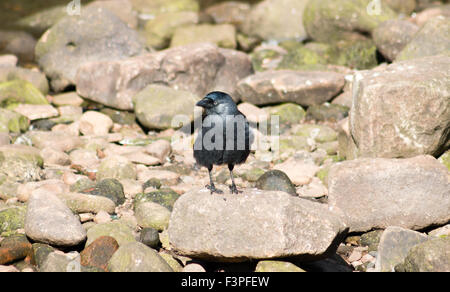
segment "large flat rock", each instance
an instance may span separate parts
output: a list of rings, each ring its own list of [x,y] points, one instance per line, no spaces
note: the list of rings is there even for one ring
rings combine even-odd
[[[228,194],[222,195],[210,194],[209,190],[203,189],[191,191],[181,196],[175,203],[170,219],[168,231],[170,244],[178,253],[191,257],[220,261],[237,262],[254,259],[266,259],[288,257],[297,257],[304,260],[323,258],[334,252],[348,230],[340,218],[328,210],[327,206],[292,196],[284,192],[247,189],[238,195]]]
[[[445,166],[441,165],[438,160],[430,156],[419,156],[407,159],[364,158],[348,161],[336,164],[331,167],[328,174],[328,204],[337,212],[341,212],[351,232],[364,232],[373,229],[383,229],[389,226],[397,226],[415,230],[419,230],[434,225],[446,224],[450,219],[450,185],[448,171]]]

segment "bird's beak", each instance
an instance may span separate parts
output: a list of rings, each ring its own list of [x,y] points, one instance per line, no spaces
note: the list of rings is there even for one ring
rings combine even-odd
[[[203,98],[203,99],[198,102],[197,102],[196,106],[202,107],[205,108],[212,108],[213,106],[213,101],[209,98]]]

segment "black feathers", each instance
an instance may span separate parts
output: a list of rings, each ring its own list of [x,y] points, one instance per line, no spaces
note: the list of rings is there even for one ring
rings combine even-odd
[[[232,181],[230,188],[233,193],[238,193],[234,180],[232,172],[234,165],[244,163],[250,152],[250,146],[252,142],[252,137],[249,125],[245,116],[238,110],[236,105],[228,94],[221,92],[211,92],[203,99],[196,104],[205,109],[205,115],[202,121],[202,125],[197,138],[194,144],[194,157],[199,165],[209,168],[210,184],[208,187],[212,192],[220,193],[221,191],[215,188],[212,178],[211,172],[214,165],[228,164]]]

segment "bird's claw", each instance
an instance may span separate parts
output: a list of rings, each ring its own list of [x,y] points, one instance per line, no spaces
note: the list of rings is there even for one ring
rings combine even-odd
[[[206,188],[210,190],[212,195],[214,193],[220,194],[223,194],[223,191],[219,189],[218,189],[213,185],[206,185]]]
[[[230,187],[229,185],[231,193],[234,194],[238,194],[243,192],[241,191],[239,191],[236,186],[237,185],[231,185]]]

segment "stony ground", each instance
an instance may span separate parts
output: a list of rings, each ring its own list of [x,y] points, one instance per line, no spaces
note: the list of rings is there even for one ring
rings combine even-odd
[[[126,0],[82,1],[81,16],[67,16],[65,0],[50,0],[46,9],[30,1],[3,0],[0,8],[6,20],[0,27],[0,271],[400,271],[450,271],[450,72],[450,7],[447,1],[399,0],[372,1],[320,0],[209,1],[205,0]],[[195,103],[211,90],[228,91],[254,127],[256,142],[247,162],[235,168],[236,182],[242,193],[234,196],[228,192],[231,181],[226,167],[214,167],[214,179],[224,195],[211,195],[206,188],[208,172],[195,166],[192,148]],[[276,117],[280,123],[269,126]]]

